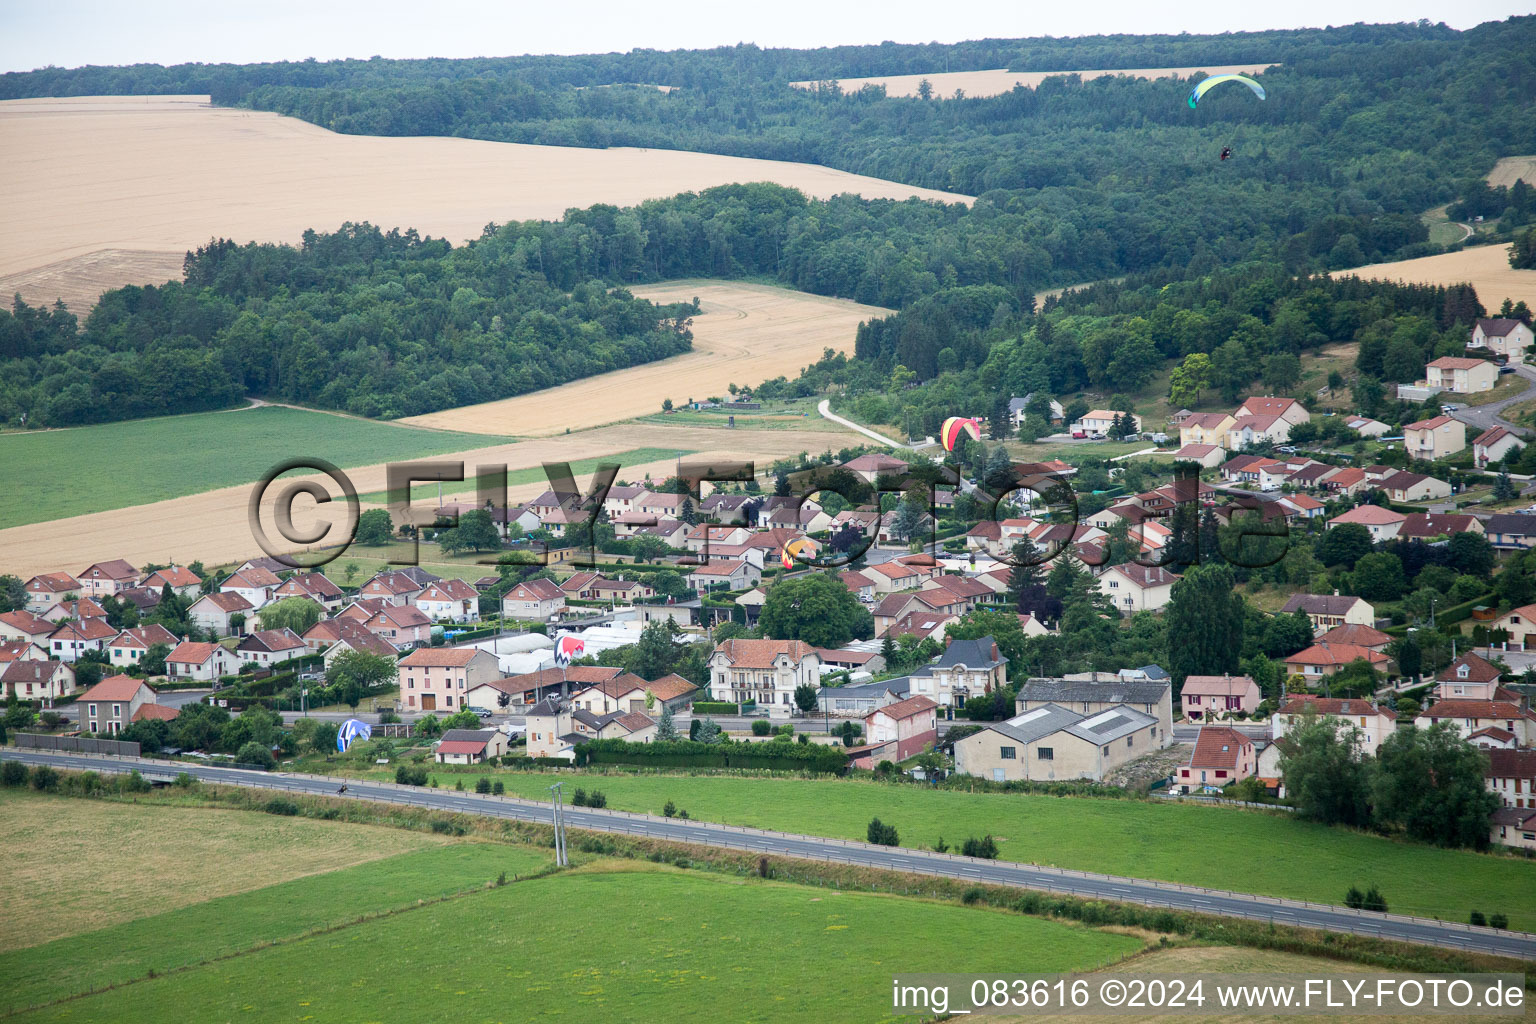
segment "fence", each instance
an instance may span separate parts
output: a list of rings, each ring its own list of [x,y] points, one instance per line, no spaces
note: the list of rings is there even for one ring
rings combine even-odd
[[[140,756],[140,743],[68,736],[57,736],[29,733],[18,733],[15,737],[16,746],[51,750],[109,754],[136,757]]]

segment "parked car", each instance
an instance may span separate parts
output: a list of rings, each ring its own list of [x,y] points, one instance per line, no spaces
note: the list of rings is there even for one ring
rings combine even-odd
[[[474,710],[480,719],[489,719],[493,714],[492,710],[485,708],[479,708]]]
[[[1277,446],[1276,451],[1281,453],[1290,454],[1296,453],[1297,449],[1295,446]]]
[[[1503,366],[1498,371],[1498,375],[1512,374],[1517,372],[1515,367],[1507,366]]]
[[[1441,406],[1441,410],[1442,414],[1449,414],[1461,408],[1461,406],[1457,404],[1447,404]]]
[[[1155,444],[1162,445],[1168,443],[1168,435],[1162,432],[1158,432],[1151,435],[1151,441]]]
[[[1073,431],[1071,435],[1073,439],[1086,439],[1088,435],[1085,431],[1077,430],[1078,431]]]

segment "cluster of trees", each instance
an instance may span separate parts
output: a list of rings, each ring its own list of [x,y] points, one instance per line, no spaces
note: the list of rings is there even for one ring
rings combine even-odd
[[[280,746],[289,754],[297,749],[296,733],[283,730],[280,716],[265,707],[252,706],[233,718],[226,709],[203,703],[193,702],[182,707],[176,718],[168,722],[161,719],[145,719],[133,723],[116,738],[139,743],[144,753],[152,754],[166,747],[238,754],[248,743],[267,748],[269,761],[272,746]],[[336,724],[316,722],[310,729],[311,735],[305,738],[314,749],[334,749]],[[324,733],[326,726],[329,730],[328,744],[324,735],[313,735],[314,729]]]
[[[1302,722],[1281,741],[1281,767],[1289,795],[1303,816],[1326,823],[1397,831],[1417,840],[1448,846],[1486,847],[1489,842],[1489,820],[1501,801],[1483,785],[1487,756],[1461,738],[1451,723],[1441,723],[1429,729],[1399,728],[1380,745],[1374,758],[1361,755],[1358,731],[1334,717],[1311,718]]]
[[[1466,183],[1461,190],[1461,198],[1448,207],[1447,214],[1454,221],[1465,221],[1480,217],[1491,221],[1496,220],[1498,233],[1507,234],[1517,228],[1536,221],[1536,189],[1522,179],[1517,179],[1512,186],[1490,186],[1485,178],[1477,177]]]
[[[372,416],[394,417],[505,397],[687,351],[692,306],[660,307],[593,280],[558,289],[516,247],[474,243],[458,248],[417,234],[349,224],[330,234],[306,232],[300,247],[216,240],[186,256],[183,282],[118,289],[105,294],[82,328],[65,308],[35,309],[18,300],[0,315],[0,422],[40,426],[75,424],[226,407],[248,393]]]
[[[653,680],[674,673],[701,687],[708,683],[707,655],[700,644],[679,641],[682,632],[671,618],[653,620],[643,628],[636,643],[615,648],[573,661],[576,665],[600,665],[618,667],[645,680]]]

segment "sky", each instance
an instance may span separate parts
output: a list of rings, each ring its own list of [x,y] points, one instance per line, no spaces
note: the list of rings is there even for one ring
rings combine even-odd
[[[1176,5],[1130,0],[1066,3],[1031,0],[882,1],[779,0],[763,5],[701,0],[582,0],[576,3],[518,0],[267,0],[235,4],[203,0],[0,0],[0,71],[28,70],[49,65],[224,62],[383,57],[457,57],[695,48],[750,42],[766,47],[813,47],[848,44],[950,42],[986,37],[1073,36],[1107,33],[1208,33],[1427,19],[1459,28],[1532,12],[1532,0],[1299,0],[1269,5],[1219,0],[1184,0]]]

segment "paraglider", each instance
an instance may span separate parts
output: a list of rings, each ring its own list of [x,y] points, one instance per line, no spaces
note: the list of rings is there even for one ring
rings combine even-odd
[[[1220,153],[1219,159],[1222,161],[1228,160],[1231,156],[1232,152],[1230,147],[1223,147]]]
[[[355,740],[368,740],[371,736],[371,725],[356,719],[349,719],[342,723],[338,730],[337,737],[337,748],[338,752],[344,753]]]
[[[817,555],[817,548],[815,542],[805,537],[790,540],[784,545],[781,554],[781,561],[784,568],[788,570],[795,568],[795,557],[804,554],[811,559]]]
[[[1191,109],[1196,109],[1198,102],[1210,89],[1227,82],[1240,82],[1248,86],[1260,100],[1266,100],[1266,93],[1263,87],[1256,81],[1246,76],[1238,74],[1223,74],[1206,78],[1197,84],[1190,93],[1188,99],[1188,104]]]
[[[950,452],[954,450],[963,434],[969,435],[971,439],[979,441],[981,432],[979,423],[975,418],[961,417],[950,417],[944,421],[940,434],[944,449]]]

